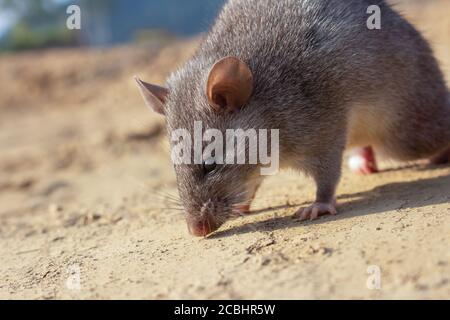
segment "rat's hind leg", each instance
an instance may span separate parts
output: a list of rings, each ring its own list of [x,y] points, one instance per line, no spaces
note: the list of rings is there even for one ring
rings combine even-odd
[[[450,121],[447,123],[441,119],[446,120],[445,114],[441,114],[440,117],[422,117],[420,124],[411,120],[411,117],[398,122],[398,127],[402,130],[391,129],[387,135],[389,138],[385,139],[377,145],[382,152],[392,159],[400,161],[414,161],[424,159],[429,159],[430,164],[444,164],[450,162],[450,133],[449,135]]]
[[[348,161],[348,166],[352,172],[362,175],[369,175],[378,172],[378,169],[374,151],[372,147],[368,146],[369,147],[351,149]]]
[[[390,107],[378,121],[378,126],[384,129],[377,138],[377,149],[387,156],[395,160],[404,161],[412,161],[424,159],[430,159],[430,162],[435,164],[444,163],[449,161],[450,146],[450,98],[444,84],[434,78],[425,83],[421,83],[420,89],[413,92],[409,92],[409,98],[404,100],[400,99],[390,99]],[[384,121],[385,125],[381,125]]]
[[[450,147],[447,148],[430,158],[429,163],[435,165],[446,164],[450,163]]]

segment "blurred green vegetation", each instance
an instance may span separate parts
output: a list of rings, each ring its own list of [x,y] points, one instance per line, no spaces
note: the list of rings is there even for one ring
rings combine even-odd
[[[76,45],[78,41],[76,32],[69,31],[66,27],[65,19],[66,17],[64,7],[60,5],[62,1],[56,2],[53,0],[31,0],[33,1],[0,0],[0,10],[4,10],[10,12],[16,17],[16,21],[6,35],[0,42],[0,52],[17,51],[42,48],[58,46],[67,46]]]
[[[133,37],[133,41],[140,44],[157,43],[161,45],[169,44],[170,43],[177,38],[176,35],[166,30],[154,29],[143,29],[134,33]]]
[[[19,51],[33,49],[52,47],[59,46],[57,47],[65,46],[69,46],[77,44],[77,40],[74,33],[67,29],[53,26],[43,27],[38,30],[32,29],[30,25],[25,22],[20,22],[15,25],[2,43],[0,51]]]
[[[80,0],[0,0],[0,19],[5,17],[12,22],[5,35],[0,35],[0,51],[18,51],[54,47],[80,46],[105,47],[131,42],[146,43],[163,43],[171,41],[175,36],[193,36],[205,31],[223,4],[224,0]],[[68,30],[66,26],[68,15],[66,11],[70,4],[78,5],[82,10],[81,21],[83,30]]]

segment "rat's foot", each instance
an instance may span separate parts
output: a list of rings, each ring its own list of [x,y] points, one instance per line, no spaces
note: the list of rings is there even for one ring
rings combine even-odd
[[[379,172],[378,170],[374,152],[371,146],[363,148],[356,149],[352,152],[350,156],[348,161],[348,165],[351,171],[357,174],[364,175],[368,175]]]
[[[334,215],[338,214],[334,203],[320,203],[316,202],[310,206],[301,208],[294,214],[294,218],[300,219],[300,221],[304,221],[309,219],[312,220],[318,219],[319,215],[329,214]]]
[[[254,192],[253,191],[253,195],[251,198],[248,202],[238,206],[237,209],[239,213],[244,214],[250,214],[251,212],[250,208],[252,203],[255,198],[257,190],[258,190],[260,185],[258,185],[257,187],[256,185]]]
[[[246,204],[244,205],[240,206],[236,209],[242,214],[249,214],[250,212],[250,210],[251,204]]]
[[[450,163],[450,148],[449,148],[441,152],[429,159],[430,164],[437,165]]]

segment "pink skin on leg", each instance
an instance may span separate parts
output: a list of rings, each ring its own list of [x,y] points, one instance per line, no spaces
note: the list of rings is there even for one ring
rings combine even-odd
[[[362,175],[368,175],[379,172],[378,170],[374,152],[371,146],[363,148],[357,149],[352,151],[348,161],[348,165],[352,172]]]
[[[255,189],[251,198],[247,203],[242,205],[237,208],[240,213],[245,214],[250,214],[250,212],[251,204],[254,199],[256,195],[257,190],[259,189],[259,184]]]
[[[240,206],[237,208],[240,213],[245,214],[249,214],[250,212],[250,206],[252,205],[248,204],[247,204]]]

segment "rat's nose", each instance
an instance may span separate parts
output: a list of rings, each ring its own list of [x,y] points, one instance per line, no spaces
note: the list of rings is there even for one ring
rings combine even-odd
[[[187,222],[189,231],[193,236],[202,237],[206,236],[211,233],[215,231],[218,228],[215,222],[212,217],[208,216],[203,216],[205,217],[188,217]]]

